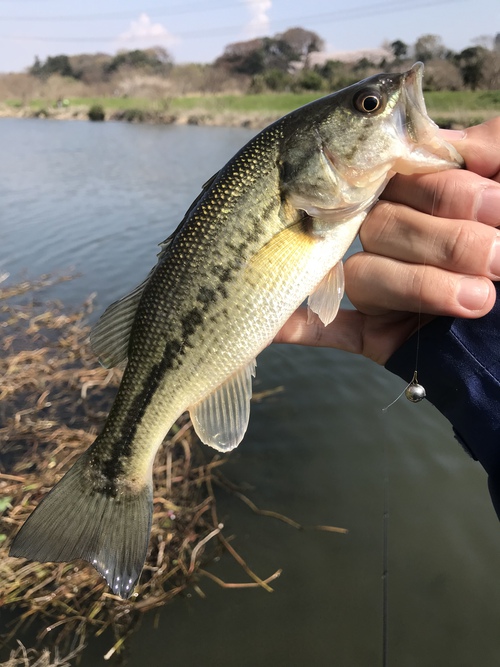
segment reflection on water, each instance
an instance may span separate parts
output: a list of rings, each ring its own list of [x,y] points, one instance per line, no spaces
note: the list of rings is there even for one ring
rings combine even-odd
[[[149,618],[131,642],[129,665],[198,665],[219,667],[331,665],[358,667],[381,665],[382,629],[382,566],[385,450],[389,472],[389,664],[399,667],[497,667],[500,661],[500,585],[497,571],[500,564],[500,530],[487,494],[484,473],[464,455],[451,435],[449,425],[427,404],[412,405],[402,400],[385,413],[381,411],[401,390],[401,382],[370,362],[335,351],[274,346],[258,358],[258,390],[284,385],[284,391],[254,405],[248,435],[223,470],[232,480],[252,485],[248,494],[257,506],[281,512],[307,526],[331,524],[349,528],[347,536],[310,529],[301,532],[277,521],[255,515],[235,498],[219,493],[219,513],[239,552],[262,578],[283,567],[272,594],[259,590],[222,590],[209,580],[199,582],[207,597],[180,598],[162,611],[156,629]],[[47,294],[77,304],[96,290],[99,311],[138,283],[155,261],[156,245],[169,235],[204,182],[253,134],[243,129],[144,126],[1,119],[2,158],[0,165],[0,273],[27,270],[31,277],[54,270],[73,268],[82,278],[51,288]],[[246,581],[243,571],[226,555],[211,569],[226,581]],[[102,665],[103,646],[95,642],[85,653],[83,665]]]

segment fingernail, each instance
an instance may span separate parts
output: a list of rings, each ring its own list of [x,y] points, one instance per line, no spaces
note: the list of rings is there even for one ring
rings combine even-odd
[[[457,141],[461,140],[465,138],[466,134],[464,130],[440,129],[440,135],[443,139],[453,141]]]
[[[480,310],[484,305],[489,296],[489,285],[485,280],[478,278],[465,277],[460,280],[457,296],[457,299],[460,305],[469,310]]]
[[[500,224],[500,187],[486,187],[481,193],[478,200],[476,215],[477,220],[486,224]]]
[[[497,233],[497,237],[493,245],[490,257],[490,264],[489,269],[491,273],[495,276],[500,278],[500,234]]]

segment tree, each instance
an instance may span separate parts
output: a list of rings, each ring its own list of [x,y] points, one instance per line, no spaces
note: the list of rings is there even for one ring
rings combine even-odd
[[[456,61],[461,73],[464,85],[474,90],[478,88],[483,79],[483,65],[487,54],[487,50],[480,46],[476,46],[466,48],[456,56]]]
[[[391,43],[390,46],[396,60],[402,59],[406,57],[408,52],[408,45],[403,41],[398,39]]]
[[[283,33],[275,35],[276,40],[281,40],[287,43],[294,54],[301,60],[305,59],[310,53],[324,50],[324,42],[322,38],[313,31],[309,31],[299,27],[289,28]]]
[[[444,58],[447,54],[447,50],[442,41],[441,37],[431,34],[427,34],[418,38],[415,44],[415,56],[417,60],[424,62],[434,59]]]
[[[352,70],[349,64],[340,61],[330,60],[320,66],[316,66],[315,70],[326,80],[326,88],[332,90],[336,90],[356,82],[359,78]]]
[[[42,64],[39,57],[35,56],[34,64],[32,66],[29,70],[29,73],[35,76],[40,76],[40,72],[42,67]]]
[[[463,88],[463,82],[460,70],[456,64],[447,59],[435,59],[427,62],[426,67],[424,81],[423,83],[426,91],[443,90],[459,90]]]
[[[35,76],[42,78],[47,78],[53,74],[58,74],[62,76],[73,77],[74,75],[69,59],[67,55],[58,55],[53,57],[49,56],[43,65],[37,56],[35,59],[34,65],[30,68],[29,72]]]
[[[96,53],[94,54],[78,54],[70,57],[70,62],[73,72],[73,76],[79,80],[87,84],[95,84],[100,83],[107,79],[106,68],[113,58],[110,54]]]
[[[136,69],[142,69],[154,74],[166,74],[172,66],[173,62],[167,51],[162,47],[155,47],[143,50],[137,49],[130,51],[121,51],[107,64],[106,71],[111,74],[123,68]]]
[[[500,49],[490,51],[485,54],[485,58],[482,67],[482,85],[490,90],[500,90]]]
[[[291,68],[291,63],[298,61],[304,62],[309,53],[323,48],[323,41],[316,33],[299,28],[291,28],[283,33],[279,33],[271,37],[258,38],[242,42],[238,42],[227,45],[222,56],[217,59],[216,65],[225,67],[234,72],[253,75],[261,74],[270,69],[288,72]]]

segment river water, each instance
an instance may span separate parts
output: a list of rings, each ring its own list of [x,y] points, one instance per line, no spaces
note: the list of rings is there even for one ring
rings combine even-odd
[[[401,392],[404,383],[370,361],[335,351],[273,345],[259,357],[256,390],[283,386],[283,391],[253,406],[248,434],[223,470],[234,482],[252,485],[249,494],[257,506],[282,513],[307,526],[327,524],[348,528],[347,536],[310,530],[300,531],[272,519],[257,516],[233,496],[219,494],[218,509],[228,535],[235,535],[234,546],[263,579],[282,567],[271,594],[259,589],[224,591],[208,580],[201,581],[205,599],[194,594],[177,599],[155,618],[147,618],[130,643],[128,664],[208,667],[301,666],[369,667],[382,665],[383,597],[384,493],[388,495],[388,665],[395,667],[497,667],[500,663],[500,527],[490,503],[483,471],[463,453],[451,434],[450,425],[428,404],[412,405],[402,399],[386,412],[381,410]],[[92,292],[97,292],[95,317],[111,302],[139,283],[154,263],[158,244],[170,234],[205,181],[254,133],[245,129],[105,124],[27,119],[1,119],[0,124],[0,271],[17,277],[24,271],[31,277],[56,270],[76,270],[82,277],[47,290],[43,296],[60,298],[68,305],[78,305]],[[228,555],[210,568],[226,581],[246,581],[244,573]],[[104,665],[103,654],[111,644],[96,640],[87,648],[81,665]]]

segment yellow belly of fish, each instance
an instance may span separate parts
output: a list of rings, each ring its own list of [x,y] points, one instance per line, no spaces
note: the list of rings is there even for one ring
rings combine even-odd
[[[238,370],[252,362],[261,350],[267,346],[292,313],[316,287],[331,268],[339,262],[358,231],[360,223],[359,219],[339,224],[321,237],[308,234],[294,226],[279,233],[251,259],[228,289],[228,296],[224,303],[228,314],[213,330],[209,329],[196,346],[185,354],[183,363],[178,371],[167,374],[151,402],[137,430],[136,443],[143,443],[136,450],[132,465],[136,472],[138,465],[145,474],[149,470],[156,450],[170,427],[180,414],[206,397]]]

